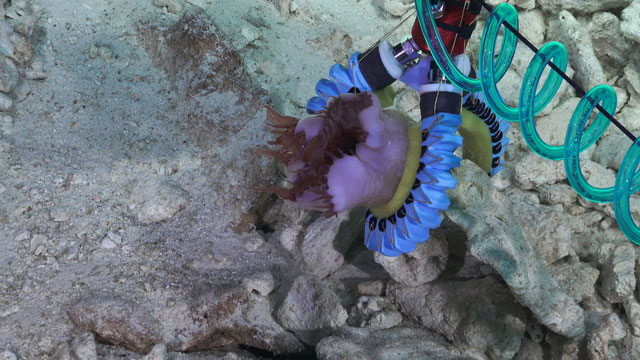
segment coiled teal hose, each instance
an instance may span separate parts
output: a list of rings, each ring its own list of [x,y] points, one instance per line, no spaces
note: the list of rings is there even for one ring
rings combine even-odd
[[[571,118],[563,146],[551,146],[543,141],[536,130],[534,116],[549,104],[559,89],[563,78],[568,79],[565,74],[568,56],[565,48],[560,42],[550,42],[536,52],[523,78],[518,108],[510,107],[505,103],[495,84],[503,77],[512,61],[518,37],[525,42],[527,40],[517,33],[518,24],[517,11],[510,4],[502,4],[492,9],[483,31],[480,48],[478,79],[473,79],[461,73],[455,66],[445,50],[427,0],[415,0],[420,27],[434,59],[447,78],[458,87],[469,92],[482,91],[487,103],[496,114],[510,121],[519,121],[524,139],[530,148],[540,156],[553,160],[564,160],[565,170],[570,183],[576,192],[589,201],[605,203],[613,202],[616,219],[622,232],[635,244],[640,245],[640,229],[633,220],[629,204],[629,197],[640,189],[640,172],[636,171],[640,163],[640,141],[610,115],[615,113],[617,100],[615,92],[609,85],[598,85],[588,92],[578,91],[584,95]],[[614,186],[607,188],[597,188],[589,184],[584,177],[580,167],[579,154],[595,143],[603,134],[611,121],[633,141],[623,160]],[[503,25],[511,31],[505,30],[498,57],[495,61],[495,47],[499,30]],[[543,70],[548,66],[553,67],[540,91],[536,92]],[[593,123],[584,131],[587,121],[596,108],[600,111]],[[483,2],[485,8],[491,8]],[[527,41],[529,47],[535,48]]]

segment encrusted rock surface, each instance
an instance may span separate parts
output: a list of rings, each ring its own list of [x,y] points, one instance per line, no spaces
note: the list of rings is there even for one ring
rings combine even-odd
[[[401,310],[415,321],[435,332],[443,335],[450,341],[465,348],[472,348],[476,351],[490,354],[493,358],[510,359],[517,353],[525,330],[526,316],[525,311],[511,297],[509,290],[491,276],[476,280],[456,281],[440,281],[413,287],[399,285],[391,286],[387,291],[392,301],[398,305]]]
[[[334,359],[594,359],[640,359],[640,251],[620,233],[611,204],[594,204],[577,195],[567,182],[563,161],[546,160],[531,152],[521,135],[519,124],[511,123],[505,169],[492,179],[467,160],[455,172],[459,186],[447,192],[453,201],[440,226],[414,253],[393,258],[373,254],[362,246],[363,208],[326,219],[319,212],[296,210],[272,195],[252,190],[283,181],[282,171],[272,160],[254,154],[268,142],[264,107],[268,105],[284,114],[301,117],[317,82],[337,62],[344,65],[352,52],[366,50],[407,15],[410,19],[386,38],[394,46],[411,32],[413,0],[344,1],[340,0],[161,0],[127,1],[0,0],[0,359],[252,359],[276,357]],[[537,46],[560,40],[569,50],[568,76],[587,90],[601,83],[612,85],[618,97],[615,117],[636,136],[640,131],[640,15],[640,0],[489,0],[492,7],[506,2],[518,8],[520,31]],[[611,186],[631,141],[612,124],[602,138],[580,156],[583,175],[595,187]],[[565,82],[549,105],[536,118],[538,132],[549,144],[561,144],[580,94]],[[532,52],[519,43],[512,65],[498,87],[507,104],[516,106]],[[395,82],[396,107],[419,121],[419,93]],[[475,64],[487,12],[483,10],[466,52]],[[632,217],[640,220],[640,196],[631,198]]]

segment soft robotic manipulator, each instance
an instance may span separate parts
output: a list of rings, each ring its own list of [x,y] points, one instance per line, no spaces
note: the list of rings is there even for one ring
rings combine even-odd
[[[496,116],[486,104],[482,93],[464,93],[446,79],[431,56],[417,17],[416,16],[409,39],[394,46],[384,41],[363,53],[357,52],[351,55],[348,66],[334,64],[329,71],[329,79],[321,79],[316,86],[317,96],[310,99],[307,104],[307,112],[311,114],[323,111],[330,97],[336,97],[344,93],[370,91],[378,95],[382,104],[388,106],[393,97],[390,85],[398,79],[420,92],[421,119],[425,119],[436,114],[443,117],[462,119],[461,126],[457,129],[464,139],[463,145],[463,157],[468,158],[477,164],[491,176],[497,174],[504,165],[502,157],[510,140],[505,136],[509,126],[508,122]],[[466,74],[475,77],[475,72],[470,65],[468,57],[464,53],[468,40],[476,26],[476,19],[482,8],[479,0],[430,0],[431,10],[443,42],[459,69]]]

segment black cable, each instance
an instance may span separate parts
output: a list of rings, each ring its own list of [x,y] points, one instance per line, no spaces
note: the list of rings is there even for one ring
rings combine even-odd
[[[634,142],[638,139],[627,129],[621,124],[610,114],[597,103],[596,108],[603,114],[628,137]],[[575,89],[581,97],[584,97],[586,93],[583,89],[570,78],[552,62],[549,62],[548,65]],[[539,49],[535,46],[512,26],[508,22],[503,22],[503,25],[513,33],[526,45],[535,53],[539,53]],[[489,12],[493,12],[493,7],[489,5],[483,0],[479,0],[484,8]]]

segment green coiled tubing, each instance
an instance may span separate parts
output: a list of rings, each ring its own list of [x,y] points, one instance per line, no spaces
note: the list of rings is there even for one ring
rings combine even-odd
[[[589,184],[584,177],[580,165],[579,154],[595,143],[603,134],[611,121],[600,112],[585,132],[585,125],[598,104],[611,115],[615,113],[617,98],[614,89],[607,85],[599,85],[588,91],[579,103],[570,120],[563,146],[553,146],[545,143],[540,137],[535,126],[534,116],[544,109],[551,101],[557,92],[562,82],[562,76],[551,70],[541,89],[536,92],[544,70],[551,60],[562,72],[566,70],[568,59],[566,48],[560,42],[551,42],[546,44],[534,55],[524,76],[520,92],[518,108],[507,106],[497,88],[497,83],[503,77],[512,61],[516,49],[517,35],[505,29],[498,56],[495,59],[495,49],[499,31],[504,22],[510,24],[514,29],[518,30],[518,19],[517,12],[513,6],[505,3],[496,6],[490,14],[483,30],[480,48],[478,79],[473,79],[465,75],[458,70],[445,50],[433,17],[428,0],[416,0],[415,2],[421,29],[434,59],[445,75],[454,85],[466,91],[473,92],[483,91],[486,102],[496,114],[510,121],[519,121],[524,140],[533,151],[542,157],[553,160],[564,160],[565,170],[569,181],[576,192],[586,199],[595,202],[604,203],[613,202],[616,219],[622,232],[635,244],[640,245],[640,229],[634,222],[631,215],[629,200],[631,195],[640,189],[640,172],[635,172],[640,164],[640,137],[631,145],[622,162],[614,186],[606,188],[598,188]]]

